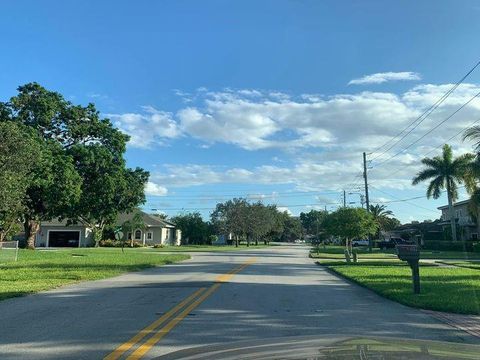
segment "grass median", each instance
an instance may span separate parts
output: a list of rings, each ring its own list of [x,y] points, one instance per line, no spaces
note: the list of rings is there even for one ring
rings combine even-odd
[[[0,264],[0,300],[24,295],[53,288],[80,281],[103,279],[124,273],[172,263],[190,258],[185,254],[172,254],[146,253],[143,248],[133,249],[125,249],[124,254],[120,248],[91,248],[89,249],[70,249],[39,251],[19,250],[18,262],[12,262]]]
[[[339,257],[332,258],[330,252],[339,251],[334,249],[329,252],[320,252],[312,251],[311,256],[318,259],[318,263],[336,273],[387,298],[412,307],[440,311],[467,314],[480,314],[480,267],[478,263],[465,261],[441,261],[441,263],[421,263],[420,271],[421,287],[421,294],[415,295],[412,290],[411,270],[408,264],[399,260],[387,253],[382,256],[379,252],[373,257],[369,257],[365,254],[360,254],[358,264],[346,264],[345,260]],[[454,254],[447,254],[453,257]]]

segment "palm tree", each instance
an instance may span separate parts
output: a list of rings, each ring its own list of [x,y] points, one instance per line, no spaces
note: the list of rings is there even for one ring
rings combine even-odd
[[[385,230],[386,225],[392,220],[389,216],[393,216],[393,212],[391,210],[387,210],[386,205],[381,205],[377,204],[375,205],[370,205],[369,207],[369,211],[372,215],[375,221],[378,225],[378,228],[376,236],[378,240],[379,239],[381,230]]]
[[[470,195],[469,211],[475,218],[479,219],[480,189],[477,182],[480,177],[480,126],[473,126],[465,131],[463,136],[463,140],[473,140],[475,144],[474,143],[474,148],[477,153],[475,160],[471,164],[468,175],[465,182],[467,191]]]
[[[381,205],[378,204],[374,205],[370,205],[369,208],[370,213],[376,218],[386,217],[391,216],[393,216],[393,212],[391,210],[387,210],[386,207],[386,205]]]
[[[443,191],[446,190],[448,199],[449,216],[451,224],[452,236],[453,241],[457,240],[455,215],[453,209],[453,202],[457,200],[458,196],[458,189],[457,185],[466,182],[467,175],[475,155],[470,153],[464,154],[456,158],[453,157],[452,148],[446,143],[442,149],[442,156],[438,156],[431,158],[424,158],[421,162],[427,167],[420,171],[413,180],[411,184],[415,185],[427,180],[431,180],[426,192],[427,198],[431,198],[438,199]]]

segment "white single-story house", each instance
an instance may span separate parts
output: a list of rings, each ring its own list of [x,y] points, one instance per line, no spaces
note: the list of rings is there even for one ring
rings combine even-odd
[[[158,244],[167,245],[180,245],[181,241],[181,231],[175,227],[175,224],[154,215],[148,214],[140,210],[127,214],[119,214],[116,221],[116,226],[120,227],[127,221],[131,220],[139,212],[145,225],[140,229],[136,229],[131,233],[123,234],[123,240],[127,240],[132,239],[145,245],[154,245]],[[84,247],[93,246],[94,242],[91,229],[83,224],[67,225],[67,221],[54,220],[42,222],[35,240],[37,247]]]
[[[136,229],[131,233],[123,234],[123,240],[129,240],[131,239],[135,241],[140,242],[144,245],[153,245],[157,244],[168,245],[174,245],[179,246],[181,243],[181,230],[177,229],[173,223],[154,215],[148,214],[142,211],[125,214],[119,214],[116,223],[119,227],[127,221],[131,221],[136,214],[140,213],[144,223],[144,229]]]

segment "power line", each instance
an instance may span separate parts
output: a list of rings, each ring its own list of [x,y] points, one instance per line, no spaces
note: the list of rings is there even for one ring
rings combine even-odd
[[[185,211],[206,210],[212,210],[216,207],[214,206],[212,207],[200,207],[170,208],[166,207],[152,208],[152,210],[178,211]],[[271,204],[268,205],[274,205],[278,208],[286,207],[287,208],[301,207],[314,206],[336,205],[338,206],[342,205],[339,203],[316,203],[312,204],[297,204],[289,205]]]
[[[393,195],[379,189],[373,186],[370,187],[374,188],[377,191],[394,198],[397,199],[397,202],[403,202],[412,206],[420,208],[428,211],[437,213],[438,215],[438,211],[433,210],[429,208],[424,207],[417,204],[410,203],[409,201],[412,200],[417,199],[425,197],[424,196],[408,199],[401,199]]]
[[[441,144],[437,146],[429,151],[419,156],[421,157],[425,157],[440,148],[444,145],[443,143],[447,143],[448,142],[455,138],[465,131],[466,129],[470,128],[480,121],[480,118],[466,126],[449,138],[447,139]],[[391,176],[396,174],[405,168],[403,167],[399,167],[394,171],[389,173],[390,177]],[[374,181],[371,183],[375,183],[380,180],[376,180],[378,181]]]
[[[407,125],[404,129],[394,136],[394,137],[372,151],[372,154],[378,151],[390,142],[394,140],[400,136],[411,126],[415,124],[415,126],[402,136],[398,141],[394,142],[392,146],[385,150],[380,154],[371,159],[374,160],[380,157],[384,154],[391,150],[394,146],[400,142],[414,130],[434,111],[445,101],[472,72],[480,65],[480,60],[475,65],[440,98],[433,105],[428,108],[418,117],[414,121]]]
[[[256,193],[238,194],[229,194],[207,195],[200,195],[196,196],[192,195],[169,195],[161,196],[162,199],[187,199],[216,200],[220,198],[242,198],[240,197],[249,198],[257,198],[261,199],[270,198],[298,197],[318,196],[323,195],[321,196],[335,195],[339,193],[339,191],[324,192],[320,191],[312,191],[310,192],[299,192],[277,193],[276,192],[269,194]]]
[[[399,155],[405,151],[406,150],[410,148],[428,135],[454,116],[455,115],[479,96],[480,96],[480,91],[479,91],[471,98],[465,103],[463,104],[451,114],[446,118],[432,128],[419,138],[413,142],[385,160],[377,164],[376,167],[380,166],[381,165]]]

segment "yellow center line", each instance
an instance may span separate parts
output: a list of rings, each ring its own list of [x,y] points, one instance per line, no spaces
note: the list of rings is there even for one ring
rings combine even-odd
[[[126,342],[121,345],[111,353],[104,358],[104,360],[114,360],[118,359],[126,352],[145,337],[155,330],[157,327],[161,325],[174,315],[195,298],[203,293],[207,288],[200,288],[193,293],[162,316],[151,324],[143,329],[130,339]]]
[[[246,267],[256,261],[253,257],[239,267],[226,274],[221,275],[216,278],[216,283],[214,284],[196,300],[188,306],[180,313],[162,328],[159,330],[143,344],[136,349],[126,360],[136,360],[140,359],[158,342],[166,335],[180,322],[193,310],[197,307],[219,288],[221,284],[228,281],[236,274],[241,271]]]

